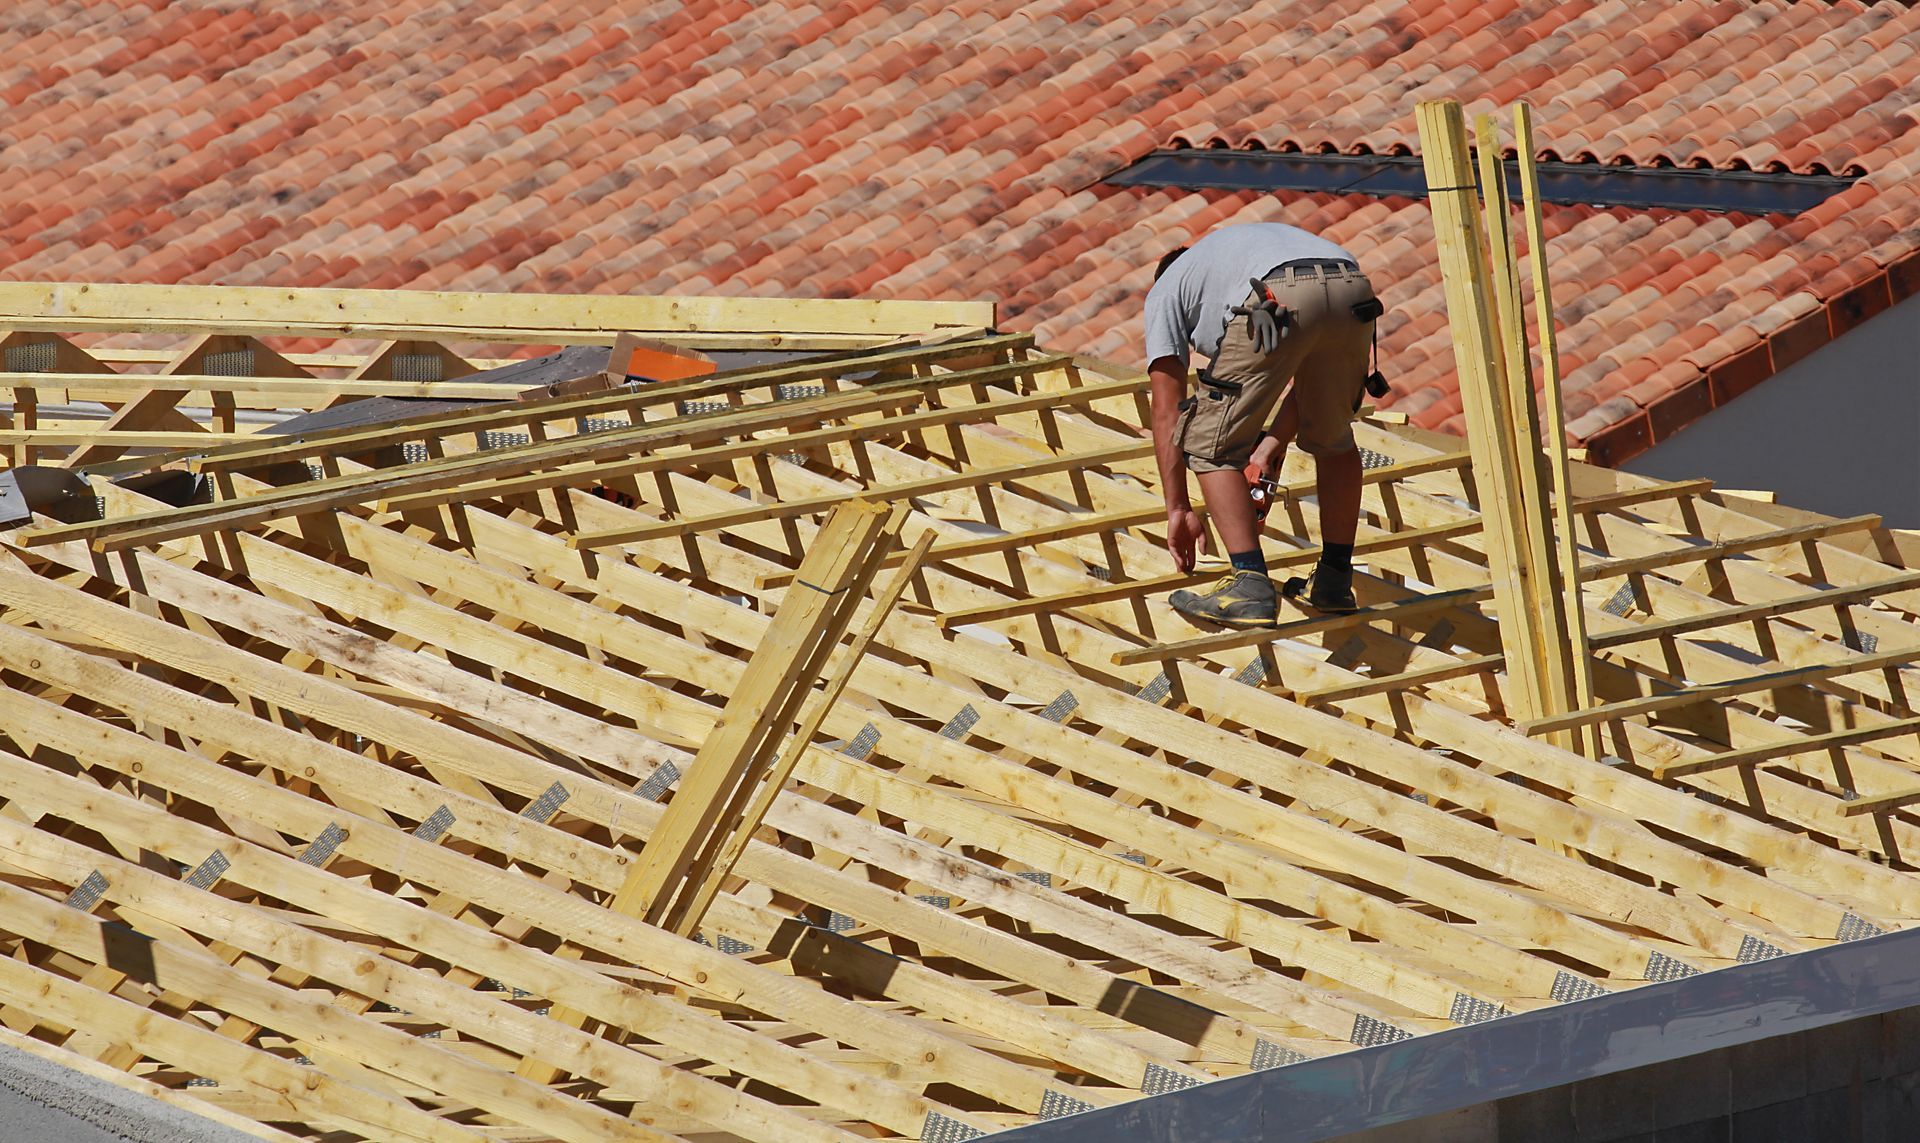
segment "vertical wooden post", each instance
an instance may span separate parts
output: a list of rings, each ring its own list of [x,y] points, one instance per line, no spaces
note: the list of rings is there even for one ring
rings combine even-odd
[[[1541,200],[1531,106],[1523,102],[1514,107],[1516,147],[1528,244],[1528,260],[1534,283],[1549,463],[1555,513],[1555,554],[1566,618],[1566,644],[1571,654],[1574,709],[1587,709],[1596,704],[1590,648],[1584,617],[1559,364]],[[1575,731],[1575,747],[1590,757],[1600,757],[1599,726],[1593,726],[1590,750],[1585,731]]]
[[[0,332],[0,364],[7,373],[95,373],[110,374],[116,371],[70,341],[67,335],[41,332],[15,331],[11,333]],[[64,405],[70,400],[66,387],[43,388],[30,385],[9,386],[12,395],[13,413],[11,417],[0,417],[0,426],[30,430],[38,427],[38,408],[39,404]],[[41,447],[24,442],[11,448],[13,464],[23,466],[36,463],[41,455]]]
[[[1538,666],[1536,618],[1528,604],[1531,569],[1524,560],[1525,515],[1512,434],[1502,431],[1504,361],[1493,328],[1486,256],[1463,114],[1457,101],[1422,102],[1416,109],[1426,177],[1442,271],[1449,322],[1471,443],[1471,462],[1478,494],[1507,667],[1509,716],[1521,721],[1546,708]]]
[[[1512,438],[1525,527],[1521,556],[1533,572],[1528,578],[1528,606],[1535,619],[1534,630],[1541,640],[1534,647],[1546,708],[1556,714],[1571,710],[1575,697],[1572,656],[1568,643],[1559,565],[1553,557],[1553,535],[1540,442],[1540,420],[1534,398],[1531,363],[1512,232],[1508,194],[1495,119],[1485,113],[1477,119],[1478,158],[1498,324],[1505,353],[1504,391],[1494,403],[1496,413],[1504,413],[1504,429]],[[1557,732],[1550,740],[1566,748],[1574,747],[1572,732]]]

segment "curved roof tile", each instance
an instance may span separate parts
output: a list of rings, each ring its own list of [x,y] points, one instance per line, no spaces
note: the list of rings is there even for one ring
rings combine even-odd
[[[1787,330],[1802,354],[1807,321],[1863,287],[1906,295],[1920,238],[1920,14],[1900,3],[1715,0],[1258,0],[1227,14],[1199,0],[734,1],[694,6],[621,0],[594,6],[503,0],[483,12],[429,0],[350,0],[300,12],[189,1],[153,9],[75,0],[56,22],[27,8],[0,26],[0,132],[13,178],[0,214],[0,271],[17,278],[403,286],[999,297],[1003,323],[1111,359],[1140,357],[1138,304],[1159,253],[1231,221],[1282,220],[1321,229],[1360,255],[1394,311],[1381,330],[1394,403],[1428,426],[1460,421],[1427,206],[1421,200],[1121,189],[1097,180],[1158,146],[1187,145],[1356,154],[1414,154],[1413,103],[1452,94],[1477,113],[1529,98],[1550,154],[1596,161],[1867,174],[1858,186],[1794,220],[1555,206],[1548,213],[1571,429],[1605,459],[1649,438],[1644,407]]]

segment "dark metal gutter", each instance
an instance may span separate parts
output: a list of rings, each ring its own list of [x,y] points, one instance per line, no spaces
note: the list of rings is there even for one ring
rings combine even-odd
[[[1545,162],[1538,164],[1543,199],[1551,203],[1790,215],[1805,211],[1857,182],[1856,177]],[[1103,181],[1111,185],[1268,191],[1292,191],[1418,198],[1428,193],[1421,158],[1404,156],[1360,156],[1205,149],[1158,150]],[[1507,161],[1509,193],[1516,201],[1520,193],[1517,162]]]
[[[1601,1076],[1920,1005],[1920,927],[1619,992],[1474,1025],[1239,1076],[994,1134],[999,1143],[1308,1143]]]

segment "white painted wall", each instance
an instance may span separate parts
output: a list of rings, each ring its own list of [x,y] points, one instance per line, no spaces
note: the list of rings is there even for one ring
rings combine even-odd
[[[1837,516],[1877,513],[1892,527],[1920,528],[1920,297],[1913,297],[1879,315],[1622,466],[1626,471],[1666,479],[1712,478],[1721,488],[1774,490],[1784,504]]]

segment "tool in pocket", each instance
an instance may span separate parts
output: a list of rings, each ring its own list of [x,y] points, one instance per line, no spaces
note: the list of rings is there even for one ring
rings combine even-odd
[[[1376,297],[1371,297],[1352,305],[1352,312],[1357,320],[1373,323],[1371,356],[1373,368],[1364,380],[1364,391],[1377,400],[1387,396],[1389,391],[1387,381],[1378,368],[1378,342],[1377,319],[1385,313],[1384,304]]]

